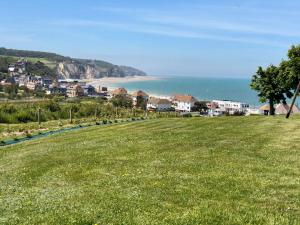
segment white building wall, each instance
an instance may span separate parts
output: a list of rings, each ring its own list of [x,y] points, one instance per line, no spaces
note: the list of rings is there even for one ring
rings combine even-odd
[[[192,107],[194,106],[194,102],[184,102],[176,101],[174,102],[175,104],[175,110],[180,111],[191,112]]]

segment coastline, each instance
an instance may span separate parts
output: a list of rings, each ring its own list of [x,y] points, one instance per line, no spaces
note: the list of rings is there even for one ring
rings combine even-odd
[[[100,85],[103,86],[109,86],[107,87],[117,84],[133,82],[148,81],[156,80],[160,80],[161,78],[153,76],[130,76],[126,77],[106,77],[98,79],[88,80],[88,84],[95,86],[95,87]]]
[[[85,81],[90,85],[94,86],[96,88],[100,86],[104,86],[108,88],[108,91],[112,91],[117,88],[122,86],[123,83],[137,82],[146,81],[160,80],[163,78],[152,76],[132,76],[130,77],[106,77],[98,79],[89,80]],[[164,96],[153,93],[147,93],[152,97],[169,99],[172,97],[170,96]],[[132,93],[138,90],[128,90],[129,93]]]
[[[256,93],[252,92],[248,87],[249,83],[247,79],[207,78],[179,77],[153,76],[137,76],[133,77],[129,77],[121,78],[109,77],[91,80],[86,80],[86,82],[96,88],[103,87],[107,87],[109,92],[117,88],[122,87],[126,88],[129,94],[131,94],[139,90],[145,91],[149,96],[154,97],[168,99],[175,94],[189,94],[200,100],[206,100],[210,101],[216,99],[226,99],[234,101],[247,103],[253,106],[258,106],[260,105],[257,99]]]

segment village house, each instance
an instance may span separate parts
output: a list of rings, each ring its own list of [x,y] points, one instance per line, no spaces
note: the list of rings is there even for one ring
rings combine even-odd
[[[197,99],[190,95],[176,95],[172,97],[172,102],[176,111],[185,112],[190,112],[192,111],[192,107],[194,106]]]
[[[147,103],[147,110],[152,111],[168,111],[172,110],[172,102],[166,99],[157,98],[153,97],[150,97]]]
[[[67,87],[63,85],[53,84],[51,84],[46,91],[46,94],[49,95],[59,95],[66,96],[67,92]]]
[[[142,91],[143,90],[138,90],[140,91],[135,92],[131,95],[133,100],[133,105],[136,106],[137,104],[138,98],[142,98],[143,100],[147,102],[149,98],[149,95]]]
[[[14,85],[16,83],[14,78],[12,77],[8,77],[10,78],[5,79],[0,82],[1,85],[4,86],[8,87]]]
[[[290,105],[280,103],[282,104],[279,104],[275,105],[275,114],[278,115],[286,115],[288,112],[290,108]],[[269,115],[270,113],[270,108],[269,104],[268,104],[261,106],[259,110],[260,110],[261,114],[265,115]],[[300,108],[299,110],[298,106],[294,105],[292,111],[293,114],[300,114]]]
[[[41,81],[42,86],[46,88],[48,88],[52,83],[52,79],[47,77],[43,77]]]
[[[10,73],[14,73],[16,70],[16,68],[14,64],[10,64],[8,68],[8,72]]]
[[[247,112],[249,108],[249,104],[238,102],[226,100],[213,100],[212,102],[217,104],[221,112],[226,113],[232,114],[237,113],[245,113]]]
[[[220,109],[217,103],[213,102],[210,102],[206,104],[206,105],[208,109],[208,115],[211,116],[219,116],[223,114],[223,113]]]
[[[82,88],[84,91],[84,95],[87,96],[93,96],[97,93],[96,92],[95,88],[91,85],[84,85],[86,86],[82,86]]]
[[[107,93],[108,92],[108,88],[103,86],[99,86],[96,88],[96,92],[99,94]]]
[[[82,86],[86,86],[86,82],[80,80],[72,79],[59,79],[58,82],[59,85],[69,86],[73,86],[77,85]]]
[[[67,97],[71,98],[78,97],[82,97],[84,96],[84,92],[83,88],[79,85],[71,85],[73,86],[68,86],[67,89]]]
[[[41,86],[42,88],[41,83],[33,81],[28,81],[30,82],[27,82],[25,86],[30,90],[34,90],[33,91],[41,88]]]

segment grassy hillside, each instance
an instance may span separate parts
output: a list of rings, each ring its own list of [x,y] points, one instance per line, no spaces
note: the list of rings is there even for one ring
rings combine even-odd
[[[275,118],[259,117],[208,118],[198,118],[149,120],[149,121],[115,125],[108,127],[93,127],[24,143],[9,147],[0,148],[0,224],[216,224],[300,224],[300,117],[289,120],[279,117]]]
[[[67,57],[53,53],[37,51],[20,50],[12,49],[7,49],[0,46],[0,75],[7,72],[7,68],[9,64],[14,63],[21,58],[26,58],[31,66],[31,70],[27,71],[30,73],[43,76],[46,69],[46,74],[50,74],[49,76],[53,77],[55,76],[61,78],[85,79],[105,77],[105,76],[112,77],[139,76],[147,76],[144,72],[135,68],[126,66],[120,66],[104,61],[100,60],[84,59],[79,59]],[[42,72],[39,72],[41,66],[47,68],[43,68]],[[28,64],[27,67],[28,70]]]

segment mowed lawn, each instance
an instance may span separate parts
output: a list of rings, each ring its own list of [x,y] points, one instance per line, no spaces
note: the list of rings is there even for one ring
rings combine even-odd
[[[150,120],[125,124],[118,124],[107,127],[92,127],[35,140],[12,146],[0,148],[0,224],[135,224],[258,224],[267,225],[300,224],[300,116],[287,120],[282,117],[226,117],[222,118],[183,118]]]

